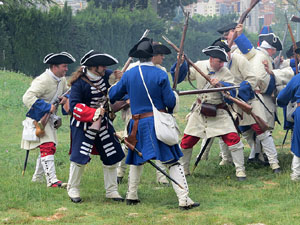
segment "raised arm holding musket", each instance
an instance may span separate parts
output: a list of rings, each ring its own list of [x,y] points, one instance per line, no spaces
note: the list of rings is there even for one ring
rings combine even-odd
[[[187,125],[184,131],[184,136],[181,142],[181,147],[184,155],[181,159],[181,162],[184,168],[186,174],[190,174],[189,167],[190,159],[192,154],[193,146],[198,142],[200,138],[205,138],[207,139],[220,136],[226,144],[231,152],[236,169],[236,176],[239,180],[243,180],[246,178],[243,155],[243,145],[238,135],[235,125],[223,96],[219,91],[214,93],[207,93],[199,95],[196,101],[196,103],[189,116]],[[229,59],[225,49],[219,46],[210,46],[202,50],[205,54],[209,56],[209,60],[198,61],[195,63],[195,67],[190,67],[190,80],[197,80],[197,88],[201,90],[214,87],[217,85],[227,86],[231,86],[234,82],[233,76],[230,72],[224,65]],[[178,82],[182,82],[186,77],[188,70],[187,62],[185,60],[180,68],[180,72]],[[174,69],[176,65],[172,65],[171,72],[173,76]],[[230,90],[231,94],[235,97],[235,90]],[[198,72],[200,72],[208,75],[204,76]],[[228,104],[233,104],[229,100]],[[195,70],[197,67],[199,71]]]
[[[276,110],[276,106],[274,100],[274,94],[276,86],[280,79],[279,74],[283,72],[279,70],[274,70],[272,64],[273,60],[272,57],[277,51],[281,50],[282,46],[280,39],[273,33],[265,32],[263,28],[262,33],[259,37],[260,46],[256,49],[254,49],[251,43],[241,31],[239,36],[234,40],[238,47],[241,52],[245,55],[254,71],[256,75],[257,79],[257,84],[254,88],[256,94],[256,98],[259,100],[258,109],[260,106],[260,111],[265,111],[265,120],[268,124],[270,130],[274,128],[275,120],[277,117]],[[266,153],[271,169],[276,173],[280,172],[280,167],[278,163],[276,147],[275,146],[273,139],[269,130],[265,131],[257,129],[253,131],[257,134],[256,138],[260,141],[264,151]],[[293,74],[292,69],[291,72]]]
[[[39,147],[40,153],[37,160],[36,169],[32,179],[33,182],[42,182],[44,173],[46,178],[48,187],[59,187],[63,186],[63,183],[57,179],[56,174],[54,160],[54,155],[56,151],[57,141],[57,130],[55,127],[55,123],[58,117],[55,115],[56,109],[54,103],[56,99],[68,90],[67,82],[65,76],[68,69],[68,64],[75,62],[75,59],[67,52],[55,53],[57,54],[52,53],[47,55],[44,59],[44,63],[51,66],[41,75],[34,79],[30,87],[23,96],[23,103],[30,109],[26,116],[28,118],[22,123],[31,126],[35,126],[32,124],[39,122],[45,115],[49,114],[49,120],[44,127],[44,133],[39,137],[35,137],[35,140],[29,138],[29,136],[23,133],[23,137],[21,145],[21,148],[28,150]],[[64,103],[67,99],[63,98],[60,103]]]
[[[71,88],[70,99],[70,110],[72,114],[70,122],[71,132],[70,167],[70,171],[67,190],[70,198],[72,202],[77,203],[81,201],[80,193],[79,189],[81,177],[83,173],[85,166],[91,159],[90,154],[100,155],[100,158],[103,163],[104,184],[106,192],[106,198],[116,201],[124,201],[118,192],[116,164],[123,159],[124,155],[120,143],[116,140],[114,135],[115,131],[112,124],[112,118],[110,118],[110,109],[108,103],[108,97],[107,95],[108,89],[111,85],[110,81],[119,80],[122,74],[120,71],[111,71],[106,68],[119,62],[111,55],[91,50],[83,56],[80,62],[82,66],[75,72],[74,72],[70,81]],[[98,126],[92,126],[98,123]]]

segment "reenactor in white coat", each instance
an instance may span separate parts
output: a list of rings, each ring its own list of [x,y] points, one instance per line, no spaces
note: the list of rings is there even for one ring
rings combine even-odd
[[[231,117],[230,112],[220,93],[216,92],[217,93],[208,93],[199,95],[195,104],[188,118],[188,122],[184,132],[184,136],[181,142],[181,148],[184,155],[181,159],[181,163],[184,168],[185,174],[190,174],[189,165],[194,145],[198,142],[200,138],[206,138],[221,137],[227,146],[232,156],[233,162],[236,168],[236,177],[240,180],[245,180],[246,176],[244,164],[243,144],[238,135],[237,130]],[[232,85],[234,82],[234,78],[230,71],[223,64],[229,60],[225,49],[219,46],[210,46],[202,51],[209,56],[209,60],[198,61],[195,63],[204,73],[209,75],[213,84],[221,83],[225,86]],[[197,89],[203,89],[210,88],[212,87],[194,68],[190,68],[190,80],[197,80]],[[179,83],[183,81],[188,71],[187,63],[185,61],[181,66],[178,81]],[[216,109],[216,114],[209,114],[206,110],[206,104],[212,104]],[[174,74],[174,70],[170,69],[173,76]]]
[[[34,135],[36,139],[29,139],[27,134],[27,138],[23,135],[21,144],[21,148],[28,150],[38,148],[40,149],[40,153],[37,159],[35,172],[32,178],[32,182],[41,182],[43,179],[43,175],[45,175],[48,187],[60,187],[65,185],[61,181],[57,179],[54,161],[54,155],[56,151],[57,141],[57,129],[55,128],[55,124],[57,117],[55,116],[56,108],[53,103],[64,93],[68,90],[67,82],[65,76],[68,69],[68,64],[75,62],[75,60],[68,52],[62,52],[57,54],[51,53],[45,57],[43,62],[51,66],[42,74],[34,79],[30,87],[23,96],[23,103],[30,109],[26,116],[27,116],[26,120],[23,123],[33,126],[34,121],[38,122],[46,113],[51,113],[51,116],[44,129],[45,133],[44,136],[38,137]],[[66,103],[67,100],[65,96],[60,102],[62,104]]]
[[[273,61],[272,57],[276,52],[282,50],[282,45],[280,39],[273,33],[261,35],[259,36],[261,44],[257,49],[254,49],[252,45],[245,35],[241,33],[243,31],[239,30],[239,36],[235,40],[235,42],[239,48],[242,53],[246,56],[255,72],[257,79],[257,86],[254,88],[257,95],[261,100],[261,104],[264,104],[264,108],[267,109],[264,120],[268,125],[270,130],[263,132],[259,131],[260,130],[255,131],[257,136],[256,137],[261,143],[263,149],[267,156],[270,166],[275,174],[276,173],[280,172],[279,162],[277,158],[277,153],[275,145],[270,131],[274,128],[276,115],[276,106],[274,100],[274,93],[276,86],[280,81],[281,70],[274,70],[272,65]]]

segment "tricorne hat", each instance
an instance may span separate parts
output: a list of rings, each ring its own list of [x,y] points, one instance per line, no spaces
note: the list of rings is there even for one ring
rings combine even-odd
[[[209,56],[214,58],[218,58],[224,62],[228,62],[228,56],[224,48],[222,48],[219,46],[210,46],[202,50],[203,53]]]
[[[230,52],[230,50],[231,50],[226,42],[226,41],[221,38],[218,38],[218,39],[214,41],[211,45],[212,46],[218,46],[224,49],[225,49],[226,52]]]
[[[235,29],[237,25],[238,24],[234,22],[234,23],[227,24],[227,25],[217,30],[217,33],[218,31],[221,35],[222,34],[229,31],[230,30]]]
[[[51,53],[45,56],[43,62],[43,63],[48,64],[56,65],[63,64],[70,64],[75,62],[76,61],[74,57],[70,54],[66,52],[63,52],[59,53]]]
[[[293,50],[293,45],[289,46],[291,47],[286,51],[286,55],[288,59],[289,58],[292,57],[294,53]],[[296,45],[297,47],[295,51],[297,54],[300,54],[300,41],[296,42]]]
[[[153,53],[154,55],[159,54],[161,54],[166,55],[171,54],[171,50],[166,46],[159,42],[153,42]]]
[[[80,63],[81,65],[86,66],[92,67],[103,66],[110,66],[118,63],[118,60],[112,56],[108,54],[99,52],[94,50],[91,50],[88,52],[81,58]]]
[[[146,38],[142,38],[138,43],[134,45],[132,49],[130,50],[128,55],[129,57],[140,58],[149,58],[153,56],[154,54],[153,46],[152,41],[152,39]]]
[[[278,51],[282,50],[282,44],[280,39],[273,33],[268,33],[270,34],[260,34],[259,37],[259,42],[262,44],[263,41],[266,41],[267,43]]]

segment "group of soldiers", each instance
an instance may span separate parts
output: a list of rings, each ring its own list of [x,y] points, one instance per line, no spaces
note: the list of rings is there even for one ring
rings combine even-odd
[[[152,104],[160,111],[173,114],[178,110],[179,97],[176,90],[172,90],[166,69],[161,66],[165,55],[172,53],[168,47],[149,38],[142,38],[129,52],[129,56],[138,60],[127,68],[126,72],[118,70],[112,71],[106,68],[119,62],[111,55],[92,50],[86,53],[80,60],[81,67],[73,73],[68,82],[65,77],[69,64],[76,61],[68,52],[47,55],[43,62],[50,65],[43,74],[34,79],[30,87],[23,96],[23,102],[29,109],[24,122],[24,129],[21,147],[27,150],[39,148],[40,153],[37,159],[36,168],[32,178],[32,182],[42,182],[45,175],[48,187],[65,187],[72,202],[77,203],[81,202],[80,191],[80,183],[85,166],[91,159],[91,154],[99,155],[103,165],[104,182],[107,198],[116,201],[125,201],[118,191],[118,183],[122,182],[126,168],[126,164],[130,165],[126,201],[128,205],[139,204],[138,187],[144,164],[155,160],[157,171],[157,183],[168,184],[167,177],[172,179],[172,185],[178,199],[180,209],[191,209],[200,205],[190,198],[186,176],[190,174],[190,163],[194,145],[202,138],[201,152],[208,153],[215,137],[219,138],[221,160],[220,165],[235,164],[237,180],[242,181],[246,179],[244,156],[244,147],[241,137],[245,138],[251,149],[248,161],[262,160],[266,159],[274,173],[280,173],[280,168],[272,133],[277,116],[276,111],[276,96],[279,106],[284,107],[287,116],[290,102],[296,102],[296,110],[292,112],[293,123],[297,124],[297,115],[300,96],[297,92],[299,85],[295,71],[297,66],[291,55],[289,59],[280,59],[280,66],[275,70],[273,56],[283,48],[279,38],[267,27],[260,33],[258,47],[255,48],[243,33],[243,24],[232,23],[218,30],[221,36],[209,46],[201,51],[210,59],[198,61],[191,67],[185,57],[179,60],[171,68],[171,76],[179,82],[196,79],[197,89],[204,90],[222,86],[228,87],[236,85],[240,87],[226,92],[211,92],[198,95],[187,117],[187,123],[181,143],[171,146],[157,139],[155,131]],[[69,180],[67,184],[57,179],[54,162],[57,140],[56,134],[57,126],[57,100],[63,107],[63,114],[69,114],[71,131]],[[110,105],[118,101],[126,102],[127,107],[122,109],[122,118],[126,122],[122,140],[127,144],[122,144],[113,127],[114,114]],[[292,149],[293,157],[291,180],[300,180],[300,155],[298,149],[298,128],[293,129]],[[232,99],[237,99],[251,106],[251,113],[244,112]],[[40,127],[46,115],[48,118],[47,123]],[[45,130],[40,136],[35,132],[39,129]],[[200,74],[199,70],[208,75],[208,79]],[[227,43],[234,43],[230,47]],[[179,76],[174,78],[175,73]]]

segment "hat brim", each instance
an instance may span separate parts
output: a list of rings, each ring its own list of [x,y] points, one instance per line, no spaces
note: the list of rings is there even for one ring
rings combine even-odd
[[[154,56],[156,54],[161,54],[166,55],[171,54],[171,50],[166,46],[162,44],[156,44],[158,45],[153,45],[153,52]]]
[[[229,31],[230,30],[235,29],[237,25],[237,23],[233,23],[229,24],[217,30],[218,33],[222,34]]]
[[[117,59],[116,59],[108,54],[95,54],[88,57],[86,58],[81,61],[81,65],[93,67],[94,66],[109,66],[114,65],[118,63]]]
[[[273,47],[276,48],[276,51],[281,51],[282,49],[282,44],[280,39],[273,33],[268,33],[270,34],[260,34],[259,37],[259,43],[263,43],[261,42],[265,41]]]
[[[228,62],[228,56],[225,50],[225,49],[222,48],[218,46],[210,46],[206,48],[201,51],[208,56],[215,58],[217,58],[223,61],[224,62]]]
[[[128,55],[129,57],[140,58],[149,58],[153,56],[153,49],[152,40],[148,38],[142,38],[138,43],[134,45],[132,49],[130,50]]]
[[[58,54],[51,53],[49,54],[45,57],[43,62],[46,64],[51,64],[55,65],[64,64],[70,64],[75,62],[76,61],[71,54],[70,54],[66,52],[61,52],[63,53],[56,53]]]

